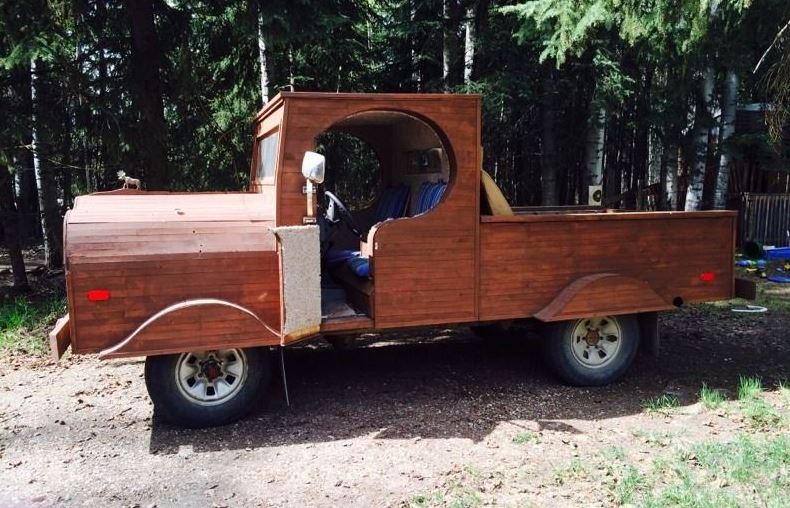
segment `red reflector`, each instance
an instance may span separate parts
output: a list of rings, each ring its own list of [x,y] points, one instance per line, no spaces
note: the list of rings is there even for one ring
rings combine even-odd
[[[716,275],[712,272],[704,272],[699,275],[699,279],[704,282],[710,282],[714,280]]]
[[[109,300],[110,296],[109,290],[103,289],[94,289],[96,290],[91,290],[87,292],[87,299],[93,302],[104,301]]]

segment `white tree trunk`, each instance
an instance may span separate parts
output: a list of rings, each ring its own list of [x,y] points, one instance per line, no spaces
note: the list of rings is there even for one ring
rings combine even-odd
[[[606,116],[606,110],[602,103],[593,100],[590,106],[590,115],[585,148],[585,164],[587,179],[587,185],[601,185],[603,178],[603,162]],[[587,196],[588,189],[582,189],[582,196]]]
[[[416,91],[422,91],[422,82],[419,67],[419,61],[416,50],[416,45],[413,39],[410,42],[410,47],[412,67],[412,80],[416,85]],[[416,19],[416,12],[417,8],[415,0],[412,0],[410,7],[410,21],[413,26]]]
[[[470,85],[474,62],[476,40],[475,23],[475,11],[474,4],[468,8],[466,15],[465,30],[464,57],[464,85]]]
[[[664,164],[666,173],[665,180],[665,184],[666,206],[667,210],[677,210],[677,180],[678,158],[678,146],[670,142],[664,148]]]
[[[49,240],[51,236],[46,219],[44,194],[43,189],[44,188],[42,174],[43,170],[40,152],[38,125],[38,101],[37,94],[38,78],[36,70],[37,65],[35,59],[31,59],[30,68],[32,112],[31,125],[31,148],[33,155],[34,172],[36,181],[40,220],[44,244],[45,262],[49,267],[52,249]]]
[[[443,88],[445,92],[448,92],[450,88],[450,50],[449,17],[449,0],[442,0],[442,61],[443,69],[442,78]]]
[[[58,227],[53,227],[59,219],[57,208],[57,200],[54,176],[47,172],[46,163],[42,153],[42,133],[40,128],[41,116],[41,107],[39,93],[39,80],[36,60],[31,58],[30,67],[30,87],[32,108],[31,121],[31,147],[33,155],[33,161],[41,226],[43,239],[46,266],[51,268],[60,265],[60,252],[59,243],[62,236]]]
[[[733,134],[735,129],[735,122],[737,106],[738,82],[738,75],[732,70],[728,70],[726,74],[722,95],[722,105],[721,126],[719,144],[720,158],[719,156],[717,176],[715,187],[714,206],[717,209],[724,209],[727,204],[731,157],[727,143]]]
[[[709,63],[703,71],[703,79],[701,85],[701,98],[696,113],[694,133],[694,138],[695,157],[692,168],[691,179],[687,189],[685,207],[686,212],[699,210],[701,206],[709,140],[709,127],[707,123],[713,94],[715,74],[713,66]]]
[[[267,104],[269,97],[269,83],[266,53],[266,46],[263,31],[263,13],[259,11],[257,20],[258,30],[258,46],[260,74],[260,81],[261,99],[263,105]]]
[[[289,48],[288,54],[289,64],[289,88],[291,92],[295,92],[295,83],[294,68],[294,64],[293,49]]]
[[[659,182],[661,178],[661,168],[663,151],[661,142],[658,136],[651,134],[649,138],[649,156],[647,182],[646,183],[648,186]]]

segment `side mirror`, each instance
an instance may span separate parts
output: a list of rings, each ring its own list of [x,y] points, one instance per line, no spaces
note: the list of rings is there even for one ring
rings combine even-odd
[[[308,181],[314,184],[320,184],[324,181],[325,171],[325,158],[323,155],[310,151],[306,151],[302,163],[302,174]]]

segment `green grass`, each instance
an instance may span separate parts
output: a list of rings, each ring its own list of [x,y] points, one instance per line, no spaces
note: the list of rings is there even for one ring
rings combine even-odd
[[[756,377],[740,376],[737,392],[738,394],[738,399],[742,401],[747,401],[756,399],[763,390],[762,381]]]
[[[614,493],[617,504],[623,505],[626,504],[632,504],[640,488],[644,486],[646,482],[645,477],[634,467],[629,465],[625,467],[624,474],[617,483],[614,489]]]
[[[423,508],[439,506],[445,506],[451,508],[472,508],[481,504],[481,500],[478,494],[474,490],[459,483],[452,483],[449,487],[446,492],[436,491],[429,494],[418,494],[410,498],[406,504],[409,508]]]
[[[579,458],[575,458],[563,467],[559,468],[554,471],[554,480],[557,485],[564,485],[568,480],[577,479],[587,476],[588,473],[584,463]]]
[[[707,409],[717,409],[725,402],[726,398],[721,390],[709,388],[704,382],[699,393],[699,402]]]
[[[532,442],[537,442],[539,436],[535,432],[527,431],[520,431],[513,437],[512,442],[518,444],[526,444]]]
[[[24,298],[18,298],[12,301],[0,303],[0,351],[23,352],[34,354],[44,354],[48,348],[47,333],[57,318],[62,316],[66,311],[65,299],[57,298],[34,302]]]
[[[642,402],[642,408],[649,413],[666,413],[680,405],[680,401],[675,395],[663,394],[660,396],[648,399]]]
[[[786,494],[790,488],[790,438],[784,434],[762,439],[743,434],[730,441],[706,441],[661,457],[654,460],[652,468],[642,471],[630,464],[617,468],[618,473],[613,488],[614,501],[618,504],[652,507],[679,506],[693,508],[708,508],[754,506],[785,507],[790,506],[790,500]]]
[[[756,399],[746,402],[744,405],[743,412],[748,421],[753,427],[763,429],[769,429],[781,427],[784,423],[784,419],[782,415],[777,412],[772,406],[763,400]]]

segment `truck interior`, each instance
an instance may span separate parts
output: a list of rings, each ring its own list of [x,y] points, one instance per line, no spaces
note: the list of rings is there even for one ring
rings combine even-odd
[[[417,117],[399,111],[373,110],[352,115],[334,124],[316,139],[316,149],[326,157],[326,179],[319,194],[321,200],[319,221],[322,259],[322,314],[324,320],[359,317],[373,317],[373,289],[375,282],[375,269],[368,254],[373,251],[367,243],[372,240],[371,229],[378,224],[392,220],[406,220],[428,213],[439,204],[452,185],[451,163],[440,137],[432,127]]]

